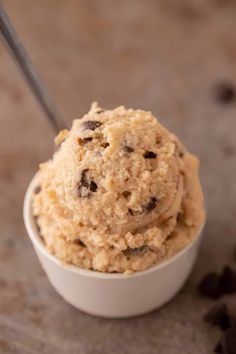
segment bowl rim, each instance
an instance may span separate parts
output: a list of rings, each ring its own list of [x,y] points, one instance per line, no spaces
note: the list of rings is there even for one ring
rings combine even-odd
[[[175,262],[179,259],[200,241],[205,222],[201,226],[198,231],[196,236],[193,241],[173,256],[143,271],[135,272],[131,274],[119,273],[108,273],[85,269],[79,267],[71,264],[67,264],[49,252],[43,242],[40,236],[32,214],[31,205],[32,195],[37,183],[39,173],[36,173],[29,185],[26,191],[23,204],[23,217],[25,225],[28,235],[36,249],[39,249],[41,253],[57,265],[67,270],[84,276],[103,279],[116,279],[116,280],[143,276],[159,270]]]

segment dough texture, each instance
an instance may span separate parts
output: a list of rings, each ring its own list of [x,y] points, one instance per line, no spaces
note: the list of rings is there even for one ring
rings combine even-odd
[[[83,268],[105,272],[124,272],[128,273],[144,270],[175,254],[194,240],[203,224],[205,217],[203,197],[198,175],[199,162],[196,157],[187,152],[177,138],[163,127],[151,113],[140,110],[127,109],[122,106],[112,110],[104,110],[94,103],[88,113],[81,119],[74,120],[71,130],[62,130],[55,139],[57,149],[52,159],[40,165],[38,180],[39,185],[33,196],[32,209],[42,236],[49,251],[63,261]]]

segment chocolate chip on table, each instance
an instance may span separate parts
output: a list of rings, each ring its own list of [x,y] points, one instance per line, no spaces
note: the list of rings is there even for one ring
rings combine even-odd
[[[142,246],[138,248],[131,248],[129,247],[125,250],[122,252],[127,256],[138,256],[143,254],[147,252],[149,248],[148,246]]]
[[[215,89],[216,97],[218,101],[224,104],[226,104],[230,103],[234,101],[236,97],[236,90],[234,85],[229,82],[224,82],[219,84],[218,84]]]
[[[126,145],[126,146],[123,147],[124,152],[129,153],[131,153],[135,150],[131,147]]]
[[[144,156],[144,158],[148,159],[152,159],[157,157],[157,154],[151,151],[146,151],[143,156]]]
[[[34,194],[39,194],[40,193],[42,188],[41,187],[39,184],[38,186],[36,186],[34,190]]]
[[[218,299],[222,296],[222,292],[221,285],[220,277],[217,273],[211,272],[213,273],[208,273],[202,280],[199,285],[198,289],[200,294],[205,297],[207,297],[213,299]]]
[[[143,206],[143,210],[149,212],[153,210],[156,206],[158,201],[157,198],[153,197],[151,197],[149,201],[146,205]]]
[[[231,316],[230,319],[230,325],[234,327],[236,327],[236,317],[235,316]]]
[[[220,278],[221,286],[223,293],[236,293],[236,272],[228,266],[225,266],[222,273]]]
[[[93,120],[94,121],[90,120],[92,121],[87,121],[83,122],[82,127],[83,125],[84,130],[90,130],[94,131],[94,130],[102,125],[103,124],[99,121]]]
[[[130,197],[131,196],[131,192],[127,191],[123,191],[125,192],[122,192],[122,194],[126,199]]]
[[[234,326],[232,326],[224,332],[223,337],[222,335],[221,343],[223,351],[223,353],[228,354],[236,354],[236,327]]]
[[[223,353],[223,349],[221,344],[222,343],[218,342],[214,349],[214,353],[219,353],[219,354]]]
[[[92,192],[96,192],[98,187],[96,183],[93,181],[91,181],[90,184],[90,191]]]
[[[206,322],[218,327],[223,331],[229,328],[230,326],[231,321],[226,304],[222,303],[213,307],[204,315],[204,319]]]
[[[230,315],[227,308],[226,304],[222,303],[215,306],[208,311],[204,316],[204,320],[209,323],[220,328],[224,332],[221,339],[217,344],[214,350],[215,353],[232,354],[236,354],[236,318]],[[205,276],[199,285],[199,290],[202,295],[214,299],[218,298],[224,294],[229,294],[236,293],[236,273],[233,269],[226,265],[220,275],[216,273],[210,273]]]

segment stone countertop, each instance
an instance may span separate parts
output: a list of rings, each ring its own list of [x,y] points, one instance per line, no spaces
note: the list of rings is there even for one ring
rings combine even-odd
[[[5,5],[34,62],[68,123],[85,113],[94,99],[107,109],[122,104],[129,107],[148,109],[158,116],[163,124],[180,136],[189,149],[196,153],[201,159],[201,174],[207,197],[208,218],[204,233],[204,240],[197,263],[183,290],[168,305],[150,314],[132,319],[110,320],[92,317],[81,312],[68,305],[52,288],[38,261],[25,231],[22,219],[22,206],[25,189],[37,169],[38,163],[45,160],[51,155],[53,147],[53,134],[37,104],[4,47],[0,45],[0,147],[0,212],[1,222],[0,257],[0,353],[19,353],[23,354],[42,353],[58,353],[103,354],[107,353],[210,354],[220,335],[219,331],[202,322],[202,314],[212,305],[212,301],[199,297],[195,289],[200,278],[208,271],[220,269],[232,259],[232,249],[236,242],[236,224],[235,220],[236,190],[235,176],[236,172],[236,100],[217,99],[217,89],[225,84],[236,84],[236,2],[232,0],[188,0],[184,2],[171,0],[124,1],[86,0],[42,0],[37,2],[29,0],[6,0]],[[236,312],[236,296],[227,296],[226,301],[232,310]]]

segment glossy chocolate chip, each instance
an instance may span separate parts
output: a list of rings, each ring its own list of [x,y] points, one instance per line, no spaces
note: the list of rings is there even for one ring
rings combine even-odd
[[[94,121],[90,120],[92,121],[87,121],[83,122],[83,124],[82,125],[84,130],[91,130],[93,131],[102,125],[103,124],[99,121],[93,120]]]
[[[143,156],[144,156],[144,158],[148,159],[152,159],[157,157],[157,154],[151,151],[146,151]]]

